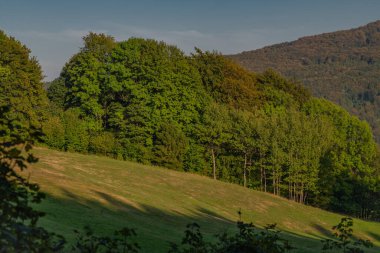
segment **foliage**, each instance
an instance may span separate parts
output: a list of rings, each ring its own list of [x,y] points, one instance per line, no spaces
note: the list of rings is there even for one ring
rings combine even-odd
[[[205,152],[206,154],[205,147],[197,142],[197,140],[191,139],[189,139],[188,147],[185,154],[184,153],[183,162],[183,170],[189,172],[195,172],[200,174],[204,174],[208,169],[208,165],[206,160],[205,160],[204,156]]]
[[[357,118],[351,116],[341,108],[325,100],[313,99],[304,107],[307,114],[323,116],[330,121],[333,126],[332,136],[333,144],[330,150],[323,159],[321,169],[319,175],[319,184],[320,194],[315,198],[321,207],[328,208],[337,211],[349,213],[364,218],[368,218],[368,215],[363,215],[363,211],[367,210],[368,203],[374,201],[374,195],[368,198],[363,198],[365,192],[370,193],[379,180],[374,176],[380,168],[372,165],[376,154],[376,146],[369,127],[366,123],[361,121]]]
[[[192,129],[192,123],[197,122],[207,96],[203,91],[198,74],[188,58],[179,50],[175,47],[151,40],[136,39],[120,42],[111,42],[111,38],[101,34],[90,34],[84,38],[85,44],[84,48],[67,63],[62,73],[67,88],[66,103],[66,108],[80,108],[81,118],[93,123],[89,125],[89,130],[98,132],[106,130],[114,133],[124,149],[124,158],[145,162],[151,162],[157,155],[158,149],[153,150],[154,142],[162,126],[168,122],[175,124],[179,131],[188,134]]]
[[[65,138],[65,126],[63,125],[61,117],[52,115],[44,122],[43,127],[43,131],[45,135],[43,138],[44,143],[45,143],[50,147],[60,150],[65,150],[66,143],[67,141]]]
[[[257,229],[252,223],[246,223],[239,221],[237,225],[239,232],[233,235],[230,235],[226,233],[220,234],[216,236],[217,240],[216,244],[205,241],[201,232],[198,224],[194,223],[187,225],[184,237],[180,246],[173,243],[171,245],[170,253],[185,253],[189,252],[206,253],[232,253],[236,252],[243,253],[255,252],[278,253],[287,252],[295,248],[286,240],[279,236],[280,231],[276,230],[276,224],[268,225],[262,230]]]
[[[77,237],[75,242],[72,248],[72,252],[87,253],[135,253],[139,252],[140,246],[136,243],[130,242],[130,238],[136,236],[135,230],[127,228],[126,227],[120,230],[114,232],[114,236],[99,236],[95,235],[93,231],[89,226],[85,226],[83,232],[77,231],[79,230],[74,230]]]
[[[329,251],[333,250],[333,252],[354,253],[364,253],[363,247],[366,248],[370,248],[374,245],[368,240],[357,239],[353,237],[353,232],[352,225],[353,227],[353,222],[352,218],[344,217],[338,225],[333,226],[333,230],[337,231],[332,235],[337,239],[335,240],[328,239],[322,241],[323,245],[323,251]]]
[[[65,242],[63,238],[47,231],[43,228],[38,226],[37,221],[45,214],[34,209],[30,206],[35,203],[40,203],[44,196],[39,190],[38,184],[30,183],[30,181],[20,176],[20,172],[26,169],[28,163],[35,163],[37,160],[30,151],[33,143],[41,137],[41,133],[38,129],[31,127],[26,129],[18,118],[12,118],[15,114],[11,110],[9,106],[1,106],[0,111],[0,192],[1,197],[0,202],[0,252],[55,252],[60,250]]]
[[[105,155],[106,156],[114,157],[118,157],[118,153],[119,151],[118,149],[117,142],[112,132],[100,132],[90,137],[89,146],[88,150],[92,153]]]
[[[82,152],[86,152],[88,149],[90,136],[89,135],[89,130],[91,123],[84,120],[80,119],[80,111],[73,109],[71,109],[64,112],[63,119],[63,123],[65,127],[65,150],[70,151]]]
[[[211,244],[205,241],[201,232],[200,231],[200,226],[196,223],[191,223],[186,226],[185,235],[183,239],[182,240],[181,244],[183,248],[181,249],[177,244],[173,243],[171,243],[169,252],[167,253],[181,253],[179,252],[188,253],[205,253],[214,252],[214,246]]]
[[[8,36],[0,30],[0,100],[0,106],[10,106],[11,110],[12,116],[18,119],[20,123],[26,126],[41,126],[41,123],[44,118],[44,110],[47,105],[46,93],[42,84],[42,76],[40,67],[36,59],[29,56],[30,50],[13,38]]]
[[[376,219],[378,202],[374,201],[378,193],[379,178],[373,178],[373,174],[379,173],[380,166],[376,165],[376,146],[368,125],[327,100],[313,98],[299,83],[286,79],[272,70],[259,74],[252,73],[216,52],[206,52],[196,49],[194,54],[187,56],[176,47],[152,40],[134,38],[118,42],[111,37],[103,34],[91,33],[84,37],[84,47],[65,65],[60,78],[53,82],[48,91],[52,106],[44,128],[46,134],[45,143],[54,148],[85,153],[93,153],[176,169],[195,172],[289,198],[295,201],[366,218]]]
[[[295,101],[302,105],[304,103],[309,100],[311,96],[308,90],[302,87],[301,83],[296,83],[288,80],[283,77],[271,69],[270,69],[265,71],[265,72],[258,76],[258,81],[261,87],[263,86],[265,87],[269,86],[274,88],[279,91],[283,91],[287,93],[292,96]]]
[[[179,127],[177,127],[172,123],[163,123],[156,133],[154,140],[154,146],[153,150],[154,154],[153,163],[159,165],[169,168],[174,169],[183,169],[183,161],[188,145],[186,137]]]
[[[228,131],[230,128],[230,122],[228,111],[228,107],[214,103],[207,107],[203,115],[202,120],[202,125],[199,126],[197,133],[198,141],[202,144],[209,150],[211,158],[212,164],[212,174],[214,179],[216,179],[218,174],[216,162],[217,156],[221,150],[222,146],[226,144],[230,138],[230,134]]]
[[[340,105],[350,112],[367,121],[373,129],[374,135],[379,144],[380,138],[380,97],[378,92],[380,85],[378,77],[380,72],[379,36],[380,20],[358,28],[312,36],[304,37],[295,41],[282,43],[252,51],[247,51],[236,55],[228,56],[250,70],[260,72],[271,68],[279,72],[288,78],[297,79],[317,97],[326,98]]]
[[[0,30],[0,154],[0,252],[52,252],[59,251],[64,243],[64,239],[49,232],[37,224],[39,219],[45,213],[32,209],[31,204],[40,203],[44,197],[37,184],[31,183],[20,175],[26,169],[28,164],[34,163],[38,160],[30,153],[33,143],[40,140],[42,135],[40,128],[44,113],[42,108],[46,103],[46,95],[42,87],[42,78],[41,71],[36,59],[29,57],[29,50],[19,42],[12,38],[8,37]]]
[[[57,78],[51,82],[47,83],[48,88],[47,89],[47,95],[49,99],[50,102],[54,104],[60,108],[63,108],[65,104],[65,99],[67,91],[64,81],[62,78]]]
[[[256,83],[256,78],[254,74],[247,71],[237,64],[226,58],[217,52],[202,52],[200,49],[196,48],[196,53],[192,55],[193,63],[198,70],[200,74],[203,85],[216,102],[226,104],[233,107],[241,109],[248,109],[253,107],[260,103],[258,100],[259,94],[255,85]]]

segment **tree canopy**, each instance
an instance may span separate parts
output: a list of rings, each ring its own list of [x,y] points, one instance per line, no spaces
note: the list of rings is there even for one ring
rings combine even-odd
[[[217,52],[204,52],[197,48],[192,55],[186,55],[175,46],[149,39],[132,38],[118,42],[108,35],[91,33],[84,38],[84,47],[67,62],[59,79],[51,83],[47,93],[52,104],[49,117],[44,125],[46,144],[59,149],[95,153],[167,167],[174,169],[196,172],[289,198],[302,203],[306,203],[333,210],[369,217],[375,216],[373,201],[378,191],[379,179],[372,175],[379,172],[376,147],[368,124],[349,114],[343,109],[327,100],[315,98],[297,82],[291,81],[271,70],[260,73],[251,73]],[[364,199],[359,197],[365,192],[368,197]]]
[[[53,252],[61,248],[63,241],[41,227],[37,223],[43,213],[32,208],[31,204],[39,203],[44,196],[39,190],[38,185],[31,183],[21,175],[21,171],[25,170],[28,164],[38,161],[30,151],[34,142],[39,141],[42,135],[40,130],[45,108],[47,104],[46,94],[43,88],[41,71],[37,59],[29,57],[29,50],[18,41],[7,36],[4,32],[0,31],[0,197],[0,252]]]

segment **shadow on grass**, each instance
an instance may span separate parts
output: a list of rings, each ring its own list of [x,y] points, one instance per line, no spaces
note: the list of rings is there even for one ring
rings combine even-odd
[[[100,235],[110,234],[114,231],[126,226],[130,228],[135,228],[137,233],[136,241],[142,248],[141,252],[155,252],[159,253],[168,251],[170,242],[180,244],[187,224],[195,222],[201,226],[201,230],[207,240],[214,240],[214,235],[224,232],[236,232],[236,222],[239,217],[236,212],[236,220],[231,220],[221,216],[213,211],[203,207],[196,207],[191,210],[185,210],[180,207],[169,210],[165,209],[164,202],[162,207],[155,207],[141,203],[130,202],[126,199],[120,199],[103,192],[97,191],[93,191],[92,200],[86,199],[79,196],[62,188],[62,192],[66,198],[55,198],[49,195],[40,208],[48,214],[42,220],[42,224],[48,229],[61,234],[66,237],[69,242],[73,240],[73,229],[82,229],[84,225],[89,225]],[[321,252],[321,244],[319,239],[307,237],[287,231],[283,231],[281,235],[292,243],[297,249],[290,252],[298,253],[305,252]],[[318,229],[323,235],[330,236],[331,232],[316,224],[313,226]],[[367,252],[378,252],[378,248],[377,250]],[[375,235],[378,240],[380,235]],[[159,192],[156,197],[159,198]]]
[[[314,228],[322,234],[327,237],[331,237],[332,233],[332,230],[331,229],[327,229],[324,227],[318,224],[313,224],[312,227]]]
[[[377,240],[378,241],[380,241],[380,226],[379,229],[378,233],[368,232],[368,235]]]
[[[338,231],[334,231],[331,227],[331,229],[327,229],[324,227],[318,224],[313,224],[312,227],[313,227],[319,231],[319,232],[325,236],[325,238],[320,237],[322,238],[319,239],[324,240],[328,238],[331,239],[337,239],[331,235],[336,232]],[[373,232],[368,231],[366,232],[362,232],[373,239],[371,240],[376,240],[378,243],[380,240],[380,234],[377,234]],[[357,236],[355,233],[355,225],[353,228],[354,233],[353,234],[352,239],[357,240],[364,239],[360,237],[362,236]],[[380,250],[379,248],[376,252],[379,252]],[[380,230],[380,223],[379,225],[379,232]],[[338,220],[337,223],[339,222]]]

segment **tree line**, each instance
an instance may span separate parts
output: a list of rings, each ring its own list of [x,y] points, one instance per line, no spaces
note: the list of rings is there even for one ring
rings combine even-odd
[[[60,77],[51,83],[48,89],[48,96],[52,104],[49,116],[44,126],[46,136],[45,141],[49,146],[63,150],[94,153],[208,175],[216,179],[237,183],[255,189],[286,197],[301,203],[306,203],[332,210],[360,216],[364,218],[374,218],[379,215],[376,211],[379,204],[376,200],[379,193],[379,167],[376,159],[377,149],[368,124],[349,114],[340,107],[326,100],[314,98],[300,84],[287,80],[271,70],[261,73],[251,73],[216,52],[204,52],[197,48],[189,57],[176,47],[152,40],[135,38],[118,42],[108,35],[91,33],[84,38],[84,47],[68,61],[63,69]]]
[[[47,92],[42,88],[40,67],[35,59],[29,59],[28,49],[15,40],[2,33],[0,72],[2,76],[3,102],[14,106],[11,113],[25,111],[20,117],[27,123],[31,118],[35,126],[43,128],[44,136],[40,142],[59,150],[97,154],[211,176],[216,179],[240,184],[246,187],[271,193],[304,203],[365,218],[379,219],[379,158],[377,148],[368,124],[349,114],[342,108],[326,100],[313,97],[297,83],[286,79],[271,70],[260,73],[249,72],[216,52],[204,52],[197,48],[192,55],[186,55],[176,47],[155,40],[135,38],[118,42],[113,37],[102,34],[89,33],[84,39],[84,45],[65,65],[59,78],[48,84]]]

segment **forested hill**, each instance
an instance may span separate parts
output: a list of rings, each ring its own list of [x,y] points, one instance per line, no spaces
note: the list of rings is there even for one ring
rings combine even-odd
[[[368,125],[327,100],[314,98],[301,86],[284,78],[275,72],[253,73],[215,52],[203,52],[198,48],[194,54],[187,56],[176,47],[152,40],[133,38],[126,41],[115,41],[113,37],[102,34],[91,33],[84,38],[84,47],[67,62],[59,79],[51,83],[47,94],[51,103],[48,119],[42,127],[46,135],[45,143],[51,147],[62,150],[108,155],[112,157],[207,175],[217,179],[235,183],[327,209],[360,216],[366,218],[376,219],[380,215],[377,201],[380,169],[375,143]]]
[[[349,30],[304,37],[292,42],[287,42],[252,51],[243,52],[239,54],[228,56],[250,70],[261,71],[271,68],[290,78],[297,79],[310,89],[315,96],[326,98],[342,106],[350,112],[369,122],[373,129],[378,144],[380,140],[380,20],[364,26]]]
[[[50,84],[46,94],[42,87],[42,73],[35,59],[29,57],[27,49],[21,43],[0,32],[0,104],[6,109],[0,119],[18,120],[22,126],[32,126],[25,129],[27,137],[29,131],[41,127],[45,135],[40,141],[52,148],[66,151],[97,154],[204,175],[288,198],[295,201],[368,219],[380,219],[380,158],[368,124],[351,115],[342,108],[326,100],[312,97],[304,88],[272,71],[253,73],[215,52],[202,52],[198,48],[194,54],[187,56],[175,46],[149,39],[131,38],[125,41],[117,41],[110,35],[90,33],[84,37],[84,45],[66,64],[62,70],[61,76]],[[7,139],[12,138],[13,127],[0,122]]]

